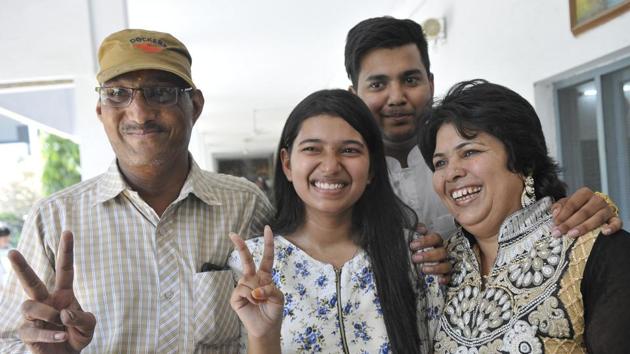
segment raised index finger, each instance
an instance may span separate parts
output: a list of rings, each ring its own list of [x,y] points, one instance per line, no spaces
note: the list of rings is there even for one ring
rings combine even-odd
[[[252,276],[256,274],[255,264],[252,256],[247,246],[240,236],[234,233],[230,233],[229,236],[239,254],[243,268],[243,276]]]
[[[73,234],[69,231],[64,231],[61,236],[56,263],[56,275],[55,288],[56,290],[69,289],[71,290],[73,286],[74,269],[73,264]]]
[[[20,252],[13,250],[9,252],[8,257],[15,272],[20,282],[28,297],[36,301],[41,302],[48,298],[49,294],[45,286],[29,265]]]

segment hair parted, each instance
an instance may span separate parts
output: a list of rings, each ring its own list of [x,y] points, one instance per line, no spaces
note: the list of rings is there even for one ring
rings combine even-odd
[[[438,102],[424,119],[425,123],[419,137],[419,145],[425,161],[431,170],[435,171],[432,161],[435,150],[437,133],[440,127],[446,124],[453,124],[460,135],[468,139],[473,138],[480,132],[488,133],[501,141],[506,150],[508,170],[526,176],[531,173],[535,182],[534,186],[537,200],[548,196],[556,200],[566,196],[566,185],[558,178],[559,166],[549,155],[540,120],[531,104],[517,93],[503,86],[491,83],[481,79],[459,82],[451,88],[443,99]]]
[[[282,148],[290,152],[304,120],[320,115],[328,115],[341,118],[361,134],[367,145],[369,154],[371,181],[352,209],[352,222],[358,238],[355,242],[367,252],[373,269],[377,289],[390,342],[395,353],[404,353],[417,352],[420,342],[417,323],[416,300],[409,275],[411,271],[407,234],[407,230],[415,228],[416,218],[412,210],[396,197],[390,184],[387,170],[381,133],[368,108],[359,97],[345,90],[336,89],[318,91],[308,96],[295,107],[286,121],[276,153],[274,173],[274,192],[276,212],[272,228],[280,234],[290,234],[305,223],[305,209],[304,204],[283,172],[280,157]]]
[[[432,78],[427,42],[421,25],[409,19],[398,19],[388,16],[384,16],[369,19],[362,21],[353,27],[348,33],[345,48],[345,65],[347,74],[353,85],[357,86],[360,69],[361,61],[366,54],[374,49],[379,49],[383,48],[390,49],[414,43],[417,47],[429,78]]]

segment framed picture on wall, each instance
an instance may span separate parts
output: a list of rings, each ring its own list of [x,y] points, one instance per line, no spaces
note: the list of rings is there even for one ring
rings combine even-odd
[[[630,9],[630,0],[569,0],[571,26],[571,30],[574,35],[576,35],[595,27],[613,18]]]

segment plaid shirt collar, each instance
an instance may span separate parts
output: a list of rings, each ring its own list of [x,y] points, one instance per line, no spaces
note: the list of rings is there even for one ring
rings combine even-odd
[[[173,203],[176,203],[188,197],[191,193],[208,205],[221,205],[221,202],[216,198],[212,188],[208,183],[204,183],[204,171],[201,170],[193,158],[189,155],[191,166],[189,173],[183,185],[179,195]],[[98,190],[95,204],[103,203],[118,196],[125,191],[134,192],[129,185],[128,185],[119,169],[116,158],[110,165],[107,171],[102,175],[98,184]]]

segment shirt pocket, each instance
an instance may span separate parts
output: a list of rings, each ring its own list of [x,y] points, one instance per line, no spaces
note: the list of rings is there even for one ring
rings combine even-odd
[[[234,288],[234,282],[231,270],[222,270],[197,273],[194,276],[194,311],[195,343],[208,346],[212,346],[223,345],[231,342],[235,342],[238,338],[240,329],[239,319],[230,306],[229,301],[232,292]]]

